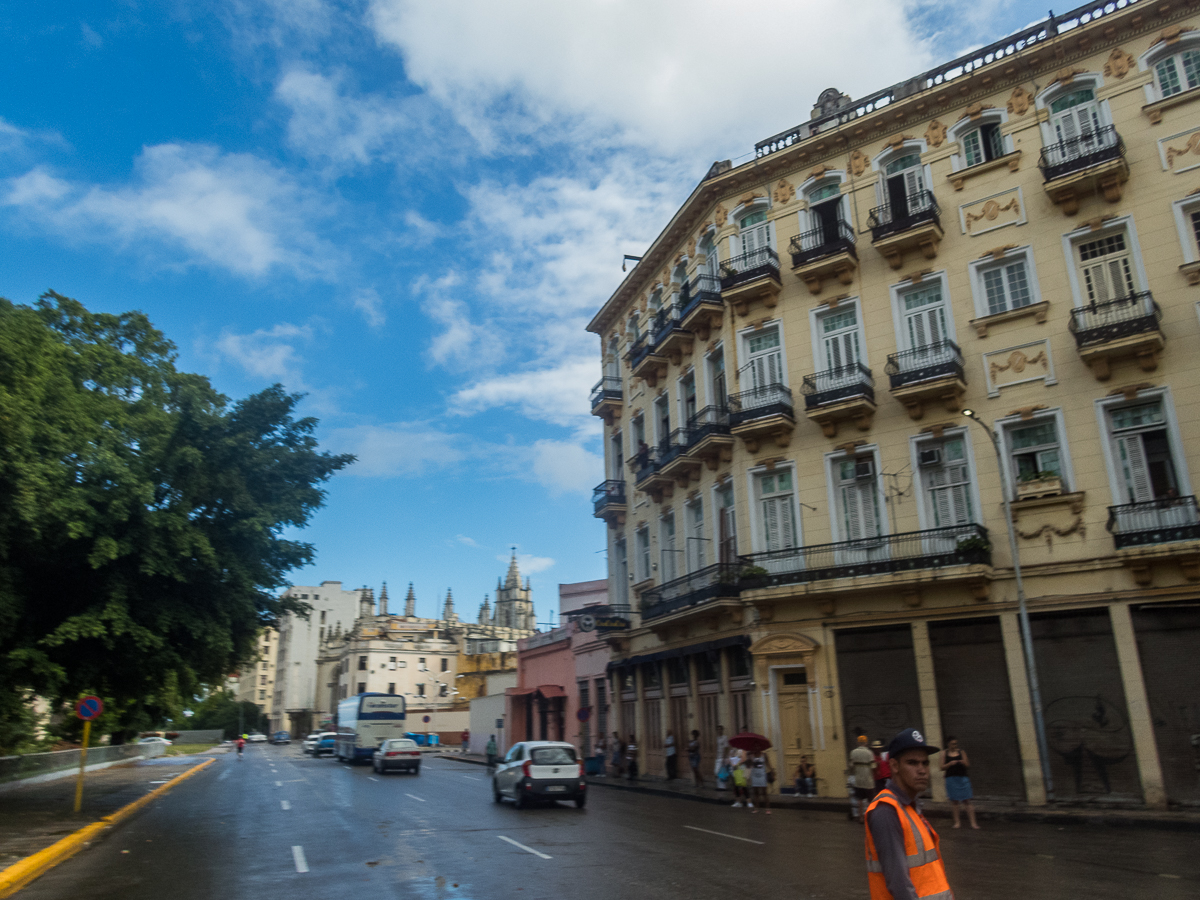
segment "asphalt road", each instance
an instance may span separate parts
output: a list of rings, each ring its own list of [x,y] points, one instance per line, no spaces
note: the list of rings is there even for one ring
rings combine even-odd
[[[375,775],[368,765],[350,768],[330,759],[310,759],[293,746],[250,746],[241,762],[232,754],[180,785],[91,848],[53,870],[19,894],[21,900],[102,900],[256,900],[310,898],[525,900],[625,900],[728,900],[740,897],[867,898],[861,827],[836,813],[782,810],[768,816],[722,806],[595,787],[584,811],[567,804],[526,810],[494,804],[483,768],[449,760],[425,759],[420,775]],[[983,831],[951,830],[946,823],[942,844],[951,883],[959,900],[1153,898],[1165,900],[1200,897],[1200,856],[1195,833],[1089,826],[989,823]]]

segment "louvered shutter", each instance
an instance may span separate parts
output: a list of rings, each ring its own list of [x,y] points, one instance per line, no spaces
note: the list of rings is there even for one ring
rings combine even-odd
[[[1081,266],[1085,287],[1090,302],[1102,303],[1132,295],[1134,291],[1132,272],[1128,255],[1112,255],[1099,260],[1089,261]]]
[[[927,202],[924,196],[924,180],[922,167],[918,166],[904,172],[905,190],[907,197],[908,212],[912,214],[922,211],[926,208]]]
[[[847,540],[857,540],[878,536],[878,519],[875,501],[875,482],[856,482],[843,485],[842,490],[843,507]]]
[[[1135,503],[1144,502],[1154,499],[1144,449],[1144,445],[1140,434],[1117,436],[1116,443],[1128,495],[1128,502]]]

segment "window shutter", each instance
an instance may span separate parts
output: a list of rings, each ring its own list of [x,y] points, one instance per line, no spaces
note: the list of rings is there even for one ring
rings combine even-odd
[[[1146,461],[1143,442],[1140,434],[1117,436],[1116,443],[1130,502],[1134,503],[1145,502],[1153,499],[1153,493]]]
[[[967,166],[973,166],[984,161],[980,140],[980,131],[974,130],[965,135],[962,140],[962,146]]]
[[[762,501],[764,533],[767,552],[782,549],[780,539],[780,527],[778,501],[775,497]]]
[[[998,124],[984,126],[981,130],[988,143],[988,147],[991,152],[991,158],[994,159],[1004,155],[1003,142],[1003,138]]]
[[[923,171],[922,167],[918,166],[904,172],[905,187],[908,203],[908,213],[914,213],[925,208],[926,202],[923,196],[924,186]]]

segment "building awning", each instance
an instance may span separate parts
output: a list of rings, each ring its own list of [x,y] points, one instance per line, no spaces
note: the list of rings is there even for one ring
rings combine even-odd
[[[537,690],[544,698],[565,697],[566,692],[563,686],[548,684],[539,686]]]
[[[634,666],[645,663],[715,651],[733,646],[748,647],[752,642],[748,635],[737,635],[728,637],[658,652],[631,657],[623,660],[609,662],[607,667],[608,671]]]
[[[538,688],[509,688],[505,689],[505,696],[522,696],[534,693]]]

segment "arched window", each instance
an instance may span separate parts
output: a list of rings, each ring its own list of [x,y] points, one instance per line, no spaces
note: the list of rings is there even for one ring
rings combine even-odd
[[[1043,175],[1048,178],[1054,178],[1105,159],[1118,152],[1120,143],[1106,101],[1097,100],[1097,91],[1102,82],[1102,76],[1093,73],[1075,75],[1068,83],[1059,82],[1046,89],[1036,99],[1037,108],[1048,113],[1047,121],[1041,125],[1044,147],[1042,155]]]
[[[1139,68],[1144,71],[1148,69],[1153,71],[1154,79],[1152,84],[1147,86],[1147,99],[1152,102],[1163,99],[1200,87],[1200,31],[1184,32],[1171,41],[1160,39],[1139,59]]]
[[[974,116],[965,116],[948,130],[948,138],[958,144],[959,152],[952,158],[952,168],[956,171],[994,160],[1012,151],[1012,138],[1001,134],[1001,127],[1007,114],[1001,109],[986,109]]]
[[[845,223],[847,217],[845,203],[841,190],[841,174],[833,174],[802,185],[801,192],[806,202],[806,209],[801,212],[803,249],[810,250],[836,243],[852,235]]]
[[[922,141],[910,141],[877,157],[873,164],[881,172],[879,201],[886,207],[886,213],[882,218],[887,223],[901,222],[905,219],[928,211],[933,205],[933,197],[929,189],[929,171],[920,159],[925,145]]]

